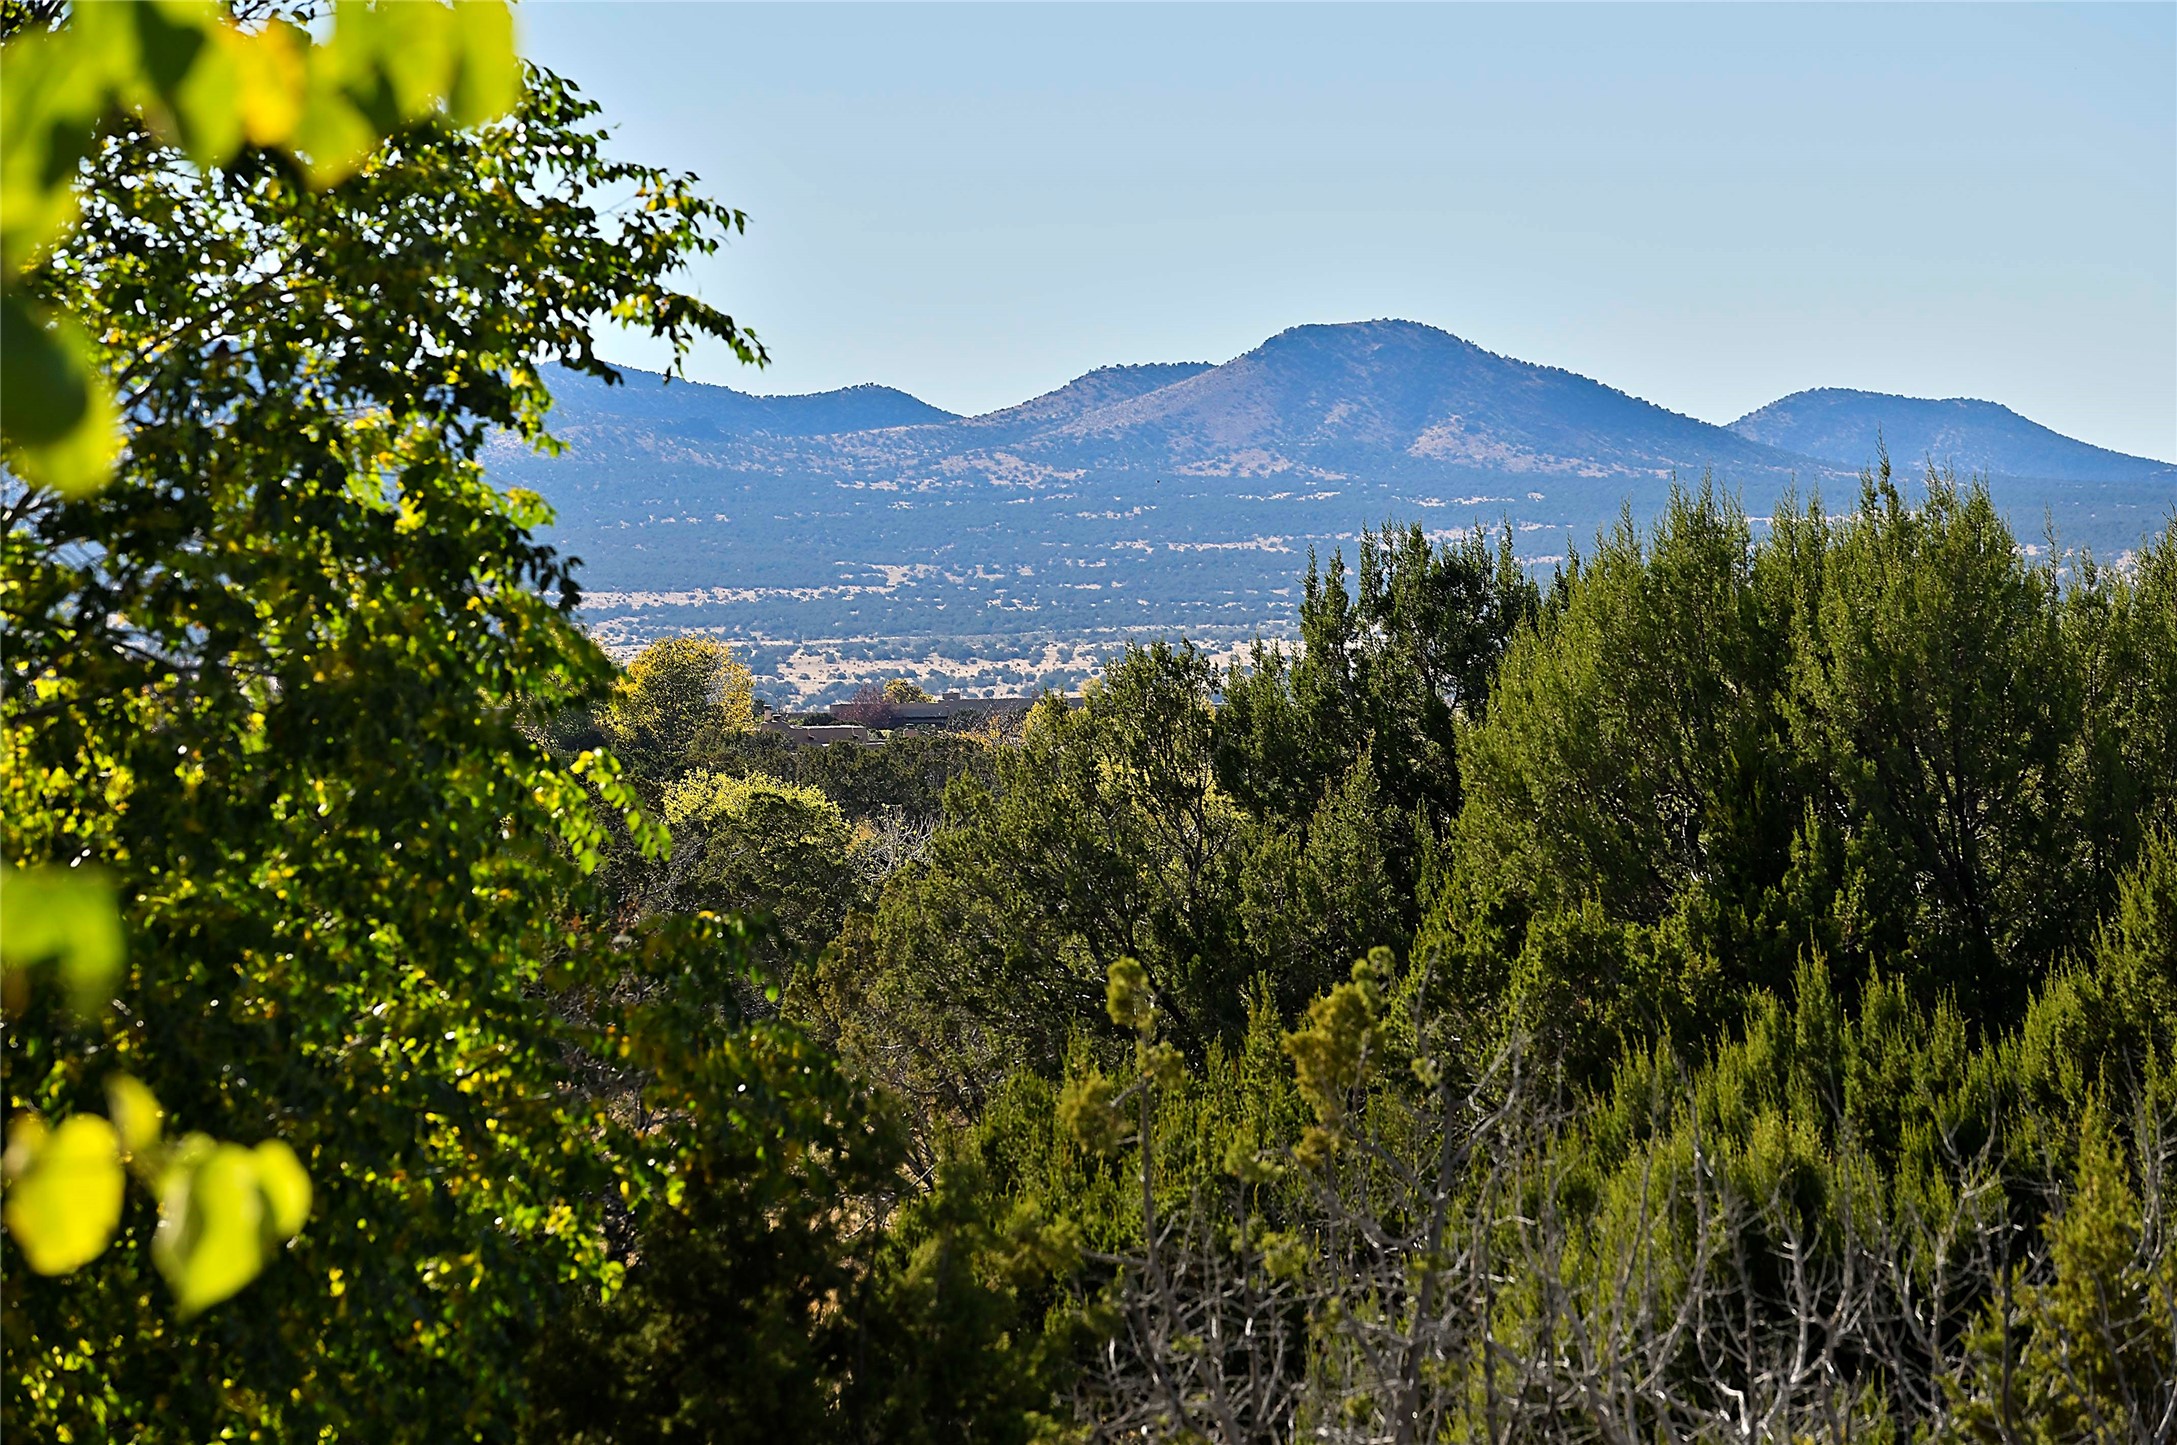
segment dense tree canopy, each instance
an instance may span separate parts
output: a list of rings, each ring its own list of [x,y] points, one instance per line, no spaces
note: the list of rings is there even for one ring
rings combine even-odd
[[[1507,658],[1491,715],[1468,736],[1469,803],[1454,833],[1451,895],[1432,934],[1489,988],[1531,995],[1530,1020],[1554,1019],[1607,1060],[1618,1037],[1666,1026],[1709,1028],[1730,1018],[1750,988],[1788,991],[1798,960],[1811,948],[1854,979],[1881,970],[1906,981],[1923,1002],[1970,996],[1992,1026],[2016,1022],[2037,979],[2087,946],[2148,819],[2171,809],[2177,788],[2156,739],[2167,727],[2153,669],[2118,662],[2156,649],[2173,597],[2167,536],[2125,577],[2086,565],[2068,582],[2024,559],[1983,493],[1930,476],[1925,507],[1911,509],[1885,474],[1850,516],[1780,512],[1770,539],[1752,546],[1744,517],[1710,498],[1680,500],[1649,544],[1628,526],[1606,541],[1559,604]]]
[[[1083,1363],[1076,1409],[1112,1430],[1221,1439],[1964,1438],[2150,1439],[2177,1404],[2177,1290],[2170,1208],[2177,795],[2162,751],[2177,524],[2117,574],[2078,558],[2030,562],[1976,490],[1933,476],[1918,507],[1878,474],[1853,513],[1780,515],[1765,538],[1713,494],[1677,497],[1652,535],[1623,526],[1515,633],[1485,707],[1458,712],[1459,813],[1426,854],[1425,915],[1407,957],[1379,949],[1297,1015],[1265,972],[1244,1025],[1195,1052],[1182,1018],[1122,1006],[1154,978],[1124,959],[1110,971],[1110,1014],[1152,1041],[1077,1025],[1061,1069],[1015,1069],[983,1106],[970,1148],[1024,1197],[1076,1220],[1109,1268],[1083,1275],[1079,1298],[1112,1344]]]

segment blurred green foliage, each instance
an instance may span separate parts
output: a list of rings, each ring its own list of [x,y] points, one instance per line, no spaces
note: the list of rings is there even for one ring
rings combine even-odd
[[[27,478],[75,495],[106,482],[119,438],[115,395],[97,361],[99,343],[68,306],[53,309],[23,277],[44,250],[63,238],[78,214],[77,171],[107,135],[145,126],[202,170],[224,166],[245,150],[284,157],[316,186],[352,175],[383,136],[438,114],[458,128],[500,117],[513,105],[520,86],[510,12],[500,0],[408,5],[340,4],[322,41],[307,33],[308,7],[259,15],[246,27],[210,0],[116,0],[72,8],[64,25],[50,25],[27,3],[7,7],[0,96],[0,316],[5,372],[0,428],[15,467]]]

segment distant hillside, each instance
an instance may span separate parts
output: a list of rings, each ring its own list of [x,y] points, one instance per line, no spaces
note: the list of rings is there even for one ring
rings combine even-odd
[[[721,386],[667,379],[654,373],[623,367],[623,383],[615,385],[578,373],[563,373],[552,380],[556,432],[598,425],[653,428],[684,436],[732,437],[748,435],[808,437],[957,420],[957,416],[894,388],[869,383],[827,392],[781,396],[756,395]]]
[[[1731,424],[1731,431],[1752,441],[1852,468],[1872,465],[1882,445],[1896,464],[1915,469],[1927,460],[1962,474],[1990,473],[2071,481],[2158,481],[2177,488],[2177,465],[2119,453],[2067,437],[1993,402],[1960,398],[1932,400],[1854,390],[1826,388],[1799,392],[1764,406]]]
[[[1790,398],[1725,429],[1684,416],[1569,372],[1495,355],[1448,333],[1408,321],[1293,327],[1230,362],[1103,367],[1022,405],[959,418],[896,390],[871,386],[801,397],[762,397],[630,372],[623,388],[566,377],[550,425],[570,451],[549,461],[500,438],[486,452],[493,478],[541,491],[557,509],[556,542],[583,561],[587,618],[609,645],[630,645],[658,632],[703,628],[739,641],[778,697],[833,694],[868,676],[904,672],[985,691],[1076,681],[1098,650],[1129,636],[1180,633],[1225,644],[1289,629],[1307,553],[1352,552],[1361,527],[1416,519],[1438,535],[1509,527],[1521,558],[1547,569],[1630,509],[1637,520],[1654,516],[1675,477],[1690,487],[1708,473],[1761,517],[1787,489],[1848,503],[1866,455],[1840,412],[1832,430],[1806,425],[1803,398]],[[2134,546],[2170,505],[2169,469],[2070,441],[1990,407],[2068,452],[2052,471],[2049,450],[1959,453],[1961,470],[1998,454],[2005,467],[2042,466],[2037,482],[2000,469],[1993,490],[2030,538],[2050,511],[2064,536],[2110,554]],[[1880,424],[1907,476],[1930,444],[1887,421]]]
[[[966,420],[961,432],[1020,439],[1072,424],[1086,414],[1139,397],[1211,369],[1211,363],[1154,363],[1101,367],[1058,388],[1018,405]]]

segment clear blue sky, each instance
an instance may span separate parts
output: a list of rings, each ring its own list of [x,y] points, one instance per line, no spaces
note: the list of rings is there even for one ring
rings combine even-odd
[[[547,0],[519,7],[528,51],[601,100],[627,157],[690,170],[752,217],[749,234],[695,271],[699,291],[759,331],[777,364],[758,374],[713,351],[693,358],[690,375],[758,391],[795,392],[880,380],[959,412],[994,409],[1111,362],[1229,358],[1292,324],[1396,316],[1432,323],[1513,357],[1563,366],[1712,422],[1812,385],[1995,399],[2066,433],[2130,452],[2177,460],[2177,6],[1196,6],[771,6]],[[623,338],[606,354],[656,365],[647,343]]]

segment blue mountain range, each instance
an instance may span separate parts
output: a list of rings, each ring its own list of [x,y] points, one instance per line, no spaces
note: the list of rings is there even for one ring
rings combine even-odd
[[[1787,396],[1724,428],[1684,416],[1571,372],[1496,355],[1444,331],[1404,320],[1292,327],[1230,362],[1108,366],[1012,408],[962,418],[885,386],[773,398],[628,371],[621,386],[569,374],[557,387],[551,428],[569,449],[549,460],[502,438],[486,454],[494,480],[540,491],[557,509],[556,541],[583,560],[590,622],[610,644],[629,646],[657,632],[700,628],[736,639],[778,678],[821,675],[877,651],[942,659],[921,675],[1007,686],[968,661],[1052,655],[1153,631],[1226,641],[1287,628],[1307,552],[1351,551],[1359,529],[1391,519],[1417,520],[1437,533],[1509,528],[1520,556],[1546,569],[1622,516],[1652,517],[1673,487],[1710,479],[1762,516],[1786,493],[1848,507],[1882,446],[1909,477],[1928,462],[1983,476],[2023,537],[2038,538],[2048,517],[2063,541],[2118,555],[2166,522],[2177,493],[2177,466],[2073,441],[1988,401],[1934,401],[1830,389]]]

